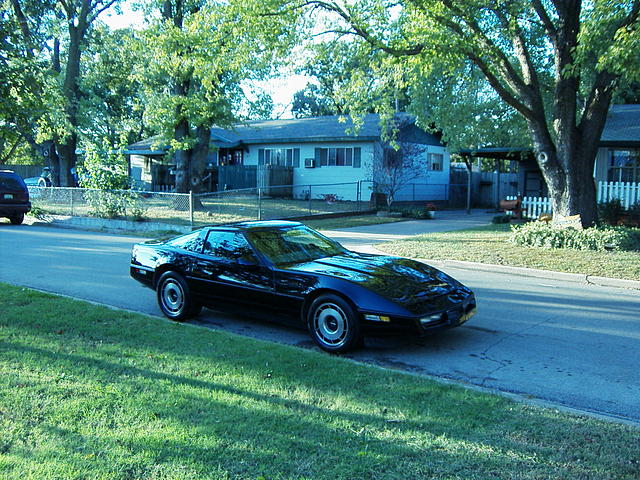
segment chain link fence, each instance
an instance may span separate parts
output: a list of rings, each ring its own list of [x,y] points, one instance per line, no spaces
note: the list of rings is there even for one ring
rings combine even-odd
[[[188,194],[124,190],[112,191],[76,188],[50,187],[28,187],[34,211],[44,214],[124,219],[184,225],[216,224],[247,220],[281,219],[332,213],[359,212],[369,209],[370,189],[365,186],[366,182],[311,185],[291,185],[232,190],[202,194]]]
[[[34,210],[43,214],[96,217],[105,218],[124,218],[137,221],[152,221],[169,223],[183,224],[190,221],[190,194],[183,194],[139,191],[131,190],[106,190],[58,187],[37,187],[29,186],[29,191]]]

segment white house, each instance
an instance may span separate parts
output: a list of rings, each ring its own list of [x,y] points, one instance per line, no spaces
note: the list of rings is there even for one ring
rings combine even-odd
[[[310,192],[314,198],[326,194],[333,194],[345,200],[368,200],[371,190],[376,179],[377,165],[384,161],[383,150],[387,144],[383,139],[379,116],[375,114],[369,114],[363,117],[362,125],[357,129],[349,116],[328,116],[298,119],[268,120],[253,122],[230,129],[212,128],[211,135],[212,145],[216,147],[210,161],[222,171],[226,167],[243,167],[259,169],[269,166],[286,167],[291,171],[290,181],[293,186],[293,195],[297,198],[304,198]],[[398,142],[417,145],[416,151],[421,151],[418,162],[420,174],[415,178],[396,195],[396,200],[447,200],[450,168],[449,152],[436,135],[426,132],[415,125],[415,118],[406,114],[397,114],[396,119]],[[132,175],[148,179],[153,159],[164,152],[160,149],[151,148],[148,140],[129,146]],[[234,189],[240,187],[236,182],[230,182]],[[256,184],[243,186],[261,185],[258,178]],[[219,190],[224,186],[220,181]]]

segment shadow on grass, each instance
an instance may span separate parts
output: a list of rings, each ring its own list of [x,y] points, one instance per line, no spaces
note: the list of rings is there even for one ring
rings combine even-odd
[[[89,414],[81,406],[61,414],[54,405],[45,414],[45,420],[32,428],[46,431],[57,446],[55,457],[67,457],[73,465],[92,470],[94,464],[119,475],[113,478],[135,478],[160,464],[177,466],[186,464],[197,473],[203,474],[216,464],[233,477],[250,478],[259,475],[296,478],[364,478],[376,472],[382,477],[396,478],[403,473],[434,475],[445,465],[462,478],[490,478],[492,471],[529,471],[563,468],[550,447],[538,447],[529,434],[523,437],[503,430],[502,422],[508,419],[504,412],[509,402],[488,397],[476,399],[446,387],[424,388],[420,393],[425,414],[410,412],[407,418],[390,422],[383,414],[359,413],[309,404],[271,392],[262,394],[245,388],[117,363],[76,354],[69,354],[13,344],[2,347],[50,368],[74,373],[64,379],[66,389],[52,384],[38,386],[39,393],[51,395],[60,406],[75,395],[71,386],[88,372],[91,378],[121,386],[114,409],[111,398],[88,394],[86,400],[94,405]],[[377,403],[381,398],[369,394],[359,399],[361,405],[349,406],[355,410]],[[45,463],[49,454],[28,449],[28,454]],[[319,391],[317,400],[335,396],[336,391]],[[97,462],[94,452],[102,452],[102,462]],[[299,378],[285,380],[295,386]],[[126,398],[131,392],[137,392],[134,397]]]
[[[108,478],[148,478],[155,469],[166,469],[164,478],[255,478],[261,475],[270,478],[623,478],[632,470],[618,454],[631,444],[632,432],[613,425],[598,425],[596,430],[603,439],[596,444],[585,442],[595,423],[520,406],[501,398],[361,366],[324,355],[203,330],[164,323],[36,293],[17,295],[17,289],[10,289],[0,327],[4,395],[15,405],[12,420],[21,422],[23,442],[13,441],[7,453],[13,458],[44,463],[65,458],[71,471],[108,473]],[[43,430],[48,438],[43,445],[33,441]],[[30,413],[39,411],[39,420],[33,423]]]

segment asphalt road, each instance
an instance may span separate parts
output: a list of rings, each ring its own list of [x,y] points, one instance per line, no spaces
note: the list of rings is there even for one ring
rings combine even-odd
[[[466,325],[427,339],[370,339],[364,349],[351,355],[354,359],[415,372],[443,377],[498,390],[517,393],[584,410],[640,421],[640,292],[628,290],[467,270],[449,269],[450,273],[476,291],[479,313]],[[141,239],[135,237],[31,226],[12,226],[0,222],[0,281],[63,294],[154,315],[160,315],[153,293],[128,277],[130,246]],[[196,323],[256,337],[315,349],[306,332],[261,321],[205,310]],[[348,247],[348,234],[343,237]]]

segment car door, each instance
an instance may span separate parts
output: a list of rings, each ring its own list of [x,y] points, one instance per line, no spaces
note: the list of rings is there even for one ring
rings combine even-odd
[[[194,269],[194,277],[196,277],[196,294],[213,302],[220,301],[237,303],[245,305],[269,305],[273,300],[273,274],[271,268],[261,263],[242,233],[243,232],[211,229],[206,236],[201,254],[197,256]]]

